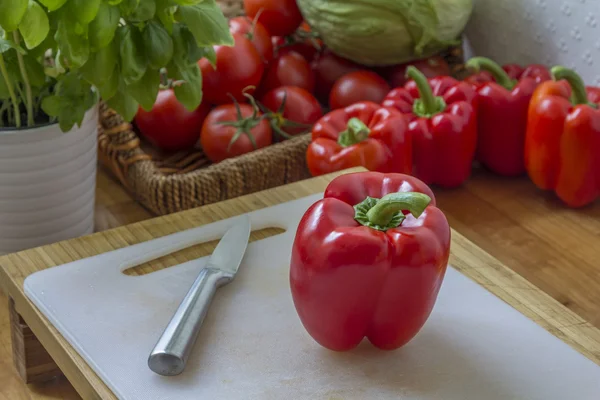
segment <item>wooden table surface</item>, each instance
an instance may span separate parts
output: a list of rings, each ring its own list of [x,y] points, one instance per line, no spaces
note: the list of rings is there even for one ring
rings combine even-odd
[[[497,178],[483,172],[476,172],[470,181],[462,188],[454,190],[435,190],[438,203],[446,214],[453,228],[463,236],[456,246],[458,255],[453,255],[453,261],[459,265],[460,252],[466,252],[472,242],[596,327],[600,327],[600,261],[600,202],[581,210],[571,210],[564,207],[550,194],[540,193],[526,178],[514,179]],[[5,307],[0,307],[0,394],[0,400],[41,399],[76,399],[80,398],[66,379],[62,378],[44,384],[24,385],[12,365],[9,326]],[[152,216],[131,199],[103,170],[98,173],[96,218],[98,231],[147,219]],[[579,342],[572,345],[593,349],[586,355],[599,362],[598,332],[573,314],[557,315],[561,308],[557,305],[546,309],[523,308],[524,312],[534,319],[555,320],[553,326],[545,326],[553,333],[571,342],[574,332],[579,332]],[[493,262],[489,267],[499,272],[494,280],[515,279],[525,290],[527,285],[516,276],[505,271]],[[526,290],[519,295],[506,298],[507,293],[495,293],[518,308],[529,301]],[[494,259],[477,250],[475,256],[488,261]],[[485,284],[492,291],[501,291],[492,281]]]

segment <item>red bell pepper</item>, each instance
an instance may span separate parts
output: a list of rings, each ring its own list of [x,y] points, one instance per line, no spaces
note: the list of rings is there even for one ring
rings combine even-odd
[[[581,78],[573,71],[557,65],[551,71],[553,80],[542,83],[535,91],[529,106],[528,121],[525,145],[525,163],[528,174],[535,185],[544,190],[553,190],[564,203],[571,207],[582,207],[592,202],[600,196],[600,89],[588,87],[587,90]]]
[[[539,84],[547,80],[551,79],[550,73],[546,66],[539,64],[533,64],[523,67],[517,64],[506,64],[501,67],[504,72],[508,75],[510,79],[517,80],[525,78],[529,78],[534,79],[537,84]],[[484,84],[495,81],[495,77],[493,73],[487,70],[481,70],[465,78],[464,81],[470,83],[476,87],[478,87]]]
[[[493,172],[505,176],[517,176],[525,173],[524,156],[525,135],[527,123],[527,116],[529,103],[534,91],[538,84],[550,78],[550,73],[545,67],[537,65],[524,69],[514,65],[505,66],[505,70],[491,60],[483,57],[476,57],[471,59],[466,63],[467,67],[476,71],[487,72],[493,79],[485,81],[487,77],[477,81],[474,85],[478,93],[477,116],[478,135],[476,157],[479,162]],[[482,77],[470,76],[472,82]]]
[[[476,93],[472,86],[465,82],[460,82],[449,76],[428,79],[416,68],[410,65],[407,69],[407,75],[412,79],[403,87],[393,89],[382,102],[383,106],[397,109],[409,118],[409,132],[412,137],[413,149],[413,174],[427,184],[436,184],[443,187],[458,187],[470,176],[477,141],[476,128]]]
[[[374,172],[358,172],[339,176],[328,185],[323,198],[309,208],[300,221],[292,248],[290,282],[293,301],[303,326],[316,342],[333,351],[345,351],[355,347],[366,337],[377,348],[390,350],[399,348],[411,340],[421,329],[431,313],[444,278],[449,256],[451,233],[446,217],[436,206],[433,193],[421,180],[402,174],[385,174]]]
[[[371,171],[410,173],[412,160],[410,136],[407,135],[407,123],[403,115],[395,110],[386,109],[373,102],[366,101],[357,103],[342,109],[338,109],[330,112],[317,121],[312,130],[312,140],[307,149],[307,162],[310,173],[314,176],[320,175],[354,167],[362,166]]]

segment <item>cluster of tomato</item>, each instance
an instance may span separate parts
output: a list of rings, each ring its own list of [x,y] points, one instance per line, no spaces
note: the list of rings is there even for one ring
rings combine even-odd
[[[135,120],[138,130],[156,147],[169,151],[190,148],[199,143],[207,157],[214,163],[267,146],[279,140],[310,131],[313,124],[323,116],[325,108],[338,109],[360,101],[368,100],[380,103],[392,87],[401,86],[405,81],[405,65],[377,69],[365,67],[338,56],[327,49],[305,22],[294,0],[244,0],[245,15],[231,19],[229,25],[234,41],[234,46],[215,46],[216,68],[205,57],[198,62],[203,77],[203,103],[192,113],[178,102],[172,90],[161,90],[152,111],[139,110]],[[441,57],[417,62],[417,66],[426,76],[449,75],[448,65]]]

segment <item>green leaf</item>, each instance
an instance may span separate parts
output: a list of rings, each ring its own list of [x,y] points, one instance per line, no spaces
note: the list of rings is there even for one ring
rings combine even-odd
[[[167,68],[170,77],[179,81],[185,81],[180,85],[175,87],[174,91],[177,98],[190,112],[194,110],[202,103],[202,76],[197,63],[184,69],[172,62]]]
[[[18,46],[13,42],[6,39],[4,39],[0,37],[0,54],[4,53],[11,49],[14,49],[18,51],[22,54],[26,54],[27,53],[22,47]]]
[[[100,92],[100,96],[105,100],[107,100],[115,96],[118,90],[119,86],[120,70],[118,66],[110,73],[110,77],[101,84],[96,86]]]
[[[21,21],[28,9],[29,4],[28,0],[0,0],[0,25],[6,32],[11,32],[17,29]]]
[[[54,11],[59,9],[65,4],[67,0],[39,0],[40,3],[47,7],[48,11]]]
[[[137,8],[140,3],[140,0],[123,0],[118,3],[121,11],[122,16],[128,16]]]
[[[97,87],[103,85],[110,77],[118,62],[119,52],[119,45],[118,41],[113,41],[108,45],[91,54],[87,62],[81,67],[80,71],[83,77],[89,82]]]
[[[113,109],[122,116],[124,120],[129,122],[133,120],[138,110],[138,104],[136,100],[130,95],[127,92],[125,88],[120,88],[115,95],[106,101],[107,105]]]
[[[120,17],[120,12],[119,8],[115,6],[111,6],[104,2],[102,2],[95,19],[89,24],[88,33],[90,46],[93,51],[97,50],[108,45],[113,39],[119,23]]]
[[[228,22],[220,8],[214,0],[205,0],[198,4],[190,6],[180,6],[177,13],[180,19],[189,27],[195,38],[198,46],[227,45],[234,46],[234,41],[229,29]]]
[[[42,43],[49,33],[50,28],[48,16],[42,7],[37,2],[30,0],[28,9],[21,21],[19,26],[19,30],[23,38],[28,49],[32,49]]]
[[[171,0],[157,0],[156,15],[166,30],[171,34],[173,29],[173,25],[175,21],[173,10],[169,2]]]
[[[157,69],[164,67],[169,63],[173,55],[173,41],[166,30],[158,23],[154,21],[150,21],[146,26],[143,32],[143,42],[145,46],[145,51],[148,58],[148,61],[151,67]]]
[[[186,6],[191,5],[195,5],[200,3],[205,0],[173,0],[174,3],[178,5]]]
[[[55,37],[62,57],[67,60],[69,66],[73,68],[78,68],[85,64],[89,56],[89,43],[86,36],[79,35],[71,29],[73,26],[63,14],[58,23],[58,28]]]
[[[11,98],[10,97],[10,93],[6,84],[6,82],[1,73],[0,76],[0,100],[3,100]]]
[[[25,56],[24,59],[25,70],[26,70],[29,80],[31,87],[43,87],[46,83],[46,76],[44,70],[44,66],[34,58],[30,56]]]
[[[101,2],[101,0],[69,0],[68,6],[69,10],[69,13],[73,19],[81,24],[86,25],[90,23],[94,20],[98,13]]]
[[[407,5],[409,8],[406,13],[407,22],[406,27],[415,44],[415,48],[414,51],[416,55],[422,54],[425,47],[433,41],[437,41],[438,16],[437,15],[436,9],[431,0],[414,0]]]
[[[217,69],[216,62],[217,62],[216,53],[213,47],[208,47],[204,49],[205,51],[204,57],[208,60],[211,65],[215,70]]]
[[[142,107],[145,111],[150,111],[156,100],[160,84],[160,71],[148,69],[142,78],[138,81],[128,86],[127,85],[127,90],[131,95]]]
[[[57,117],[60,113],[64,102],[62,98],[56,95],[50,95],[52,96],[45,97],[42,101],[41,105],[42,109],[48,116]]]
[[[128,19],[133,22],[142,22],[147,21],[153,18],[156,12],[156,5],[155,0],[139,0],[139,5],[135,9],[129,16]]]
[[[207,49],[213,50],[214,55],[214,51],[212,47],[203,48],[198,46],[193,35],[185,25],[178,23],[174,25],[172,34],[174,46],[174,58],[176,63],[182,67],[194,64],[199,60],[207,55]]]
[[[127,25],[119,28],[120,45],[121,69],[124,82],[128,85],[140,79],[145,73],[147,66],[147,59],[144,52],[144,45],[141,34],[137,28]]]

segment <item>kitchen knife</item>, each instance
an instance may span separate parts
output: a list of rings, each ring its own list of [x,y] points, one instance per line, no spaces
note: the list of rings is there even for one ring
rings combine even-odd
[[[231,282],[234,278],[240,265],[246,250],[251,230],[251,225],[248,216],[244,217],[226,232],[210,257],[206,265],[201,271],[159,339],[148,359],[148,365],[151,370],[158,374],[166,376],[178,375],[184,370],[188,357],[195,342],[201,326],[217,288]]]

